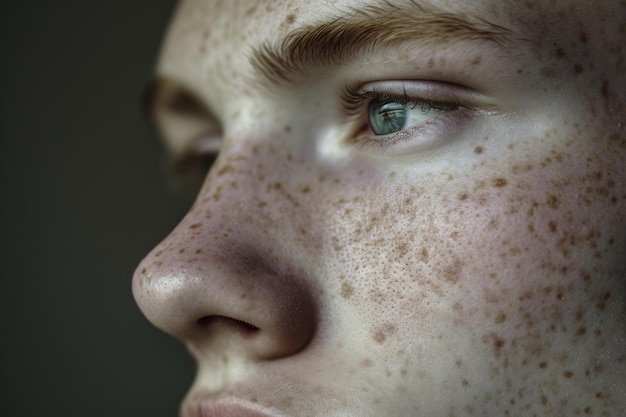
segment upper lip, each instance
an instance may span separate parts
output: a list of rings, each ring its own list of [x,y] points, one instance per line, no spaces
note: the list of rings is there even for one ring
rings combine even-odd
[[[185,417],[278,417],[283,415],[276,412],[276,411],[253,402],[234,397],[229,396],[227,397],[210,397],[187,402],[183,405],[182,416]]]

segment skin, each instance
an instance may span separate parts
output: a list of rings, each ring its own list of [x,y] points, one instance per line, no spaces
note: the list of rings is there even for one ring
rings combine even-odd
[[[183,416],[225,415],[236,402],[282,415],[315,416],[496,416],[618,415],[626,406],[626,202],[625,59],[626,3],[617,1],[504,2],[493,0],[461,1],[432,0],[440,9],[475,13],[512,30],[519,48],[495,50],[488,46],[432,48],[405,44],[373,51],[334,68],[323,69],[292,86],[271,89],[258,78],[246,52],[266,41],[280,41],[291,31],[344,13],[365,1],[190,1],[180,3],[164,44],[156,74],[174,85],[171,95],[191,97],[202,112],[176,109],[163,94],[155,98],[156,121],[173,155],[209,149],[220,152],[186,218],[139,264],[133,280],[134,295],[143,313],[158,327],[184,341],[198,363],[198,376],[181,408]],[[347,120],[336,104],[343,84],[361,81],[445,81],[473,89],[481,98],[458,112],[447,112],[444,121],[427,130],[410,129],[405,141],[381,146],[371,141],[357,142],[367,111]],[[446,138],[429,147],[419,145],[424,138]]]

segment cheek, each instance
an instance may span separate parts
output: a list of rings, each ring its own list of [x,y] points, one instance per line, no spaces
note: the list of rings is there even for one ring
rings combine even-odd
[[[570,145],[561,150],[542,141],[539,148],[509,149],[496,158],[481,148],[484,163],[465,176],[444,172],[419,177],[390,173],[376,177],[352,196],[343,195],[327,204],[331,209],[323,227],[327,230],[324,256],[338,273],[337,294],[374,324],[371,331],[374,342],[382,321],[398,323],[398,316],[407,320],[433,318],[439,330],[445,323],[466,326],[470,316],[475,329],[490,329],[492,325],[541,323],[554,327],[568,320],[574,324],[575,312],[563,306],[600,302],[621,264],[615,248],[624,248],[624,217],[620,207],[626,193],[619,164]]]

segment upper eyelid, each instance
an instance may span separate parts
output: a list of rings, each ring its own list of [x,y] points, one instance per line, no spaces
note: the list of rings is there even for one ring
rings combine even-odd
[[[431,104],[436,108],[438,103],[443,106],[451,104],[471,110],[479,110],[489,112],[498,111],[498,107],[491,98],[461,84],[434,80],[385,80],[364,82],[360,81],[346,84],[340,90],[340,101],[345,117],[354,118],[361,114],[361,110],[366,103],[368,97],[382,97],[401,98],[403,102]]]
[[[399,89],[389,89],[384,87],[390,82],[383,82],[377,83],[367,83],[359,86],[353,85],[345,85],[340,92],[340,98],[343,111],[345,116],[349,118],[356,117],[362,113],[363,109],[371,99],[377,99],[383,101],[393,101],[408,105],[413,104],[417,105],[424,104],[436,107],[459,107],[462,105],[458,96],[453,94],[440,94],[447,97],[442,98],[433,93],[423,94],[427,92],[418,93],[414,91],[410,92],[405,88]],[[406,81],[409,83],[415,83],[415,81]]]

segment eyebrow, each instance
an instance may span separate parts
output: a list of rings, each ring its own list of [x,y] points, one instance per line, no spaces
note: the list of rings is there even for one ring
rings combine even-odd
[[[350,9],[350,13],[317,25],[298,28],[277,43],[266,42],[253,50],[251,62],[253,67],[263,80],[273,85],[292,84],[302,79],[315,68],[326,68],[340,65],[364,53],[371,52],[376,48],[395,45],[409,41],[419,41],[421,45],[440,47],[456,42],[488,42],[500,46],[511,43],[515,37],[513,31],[500,25],[488,21],[481,17],[466,13],[462,15],[442,10],[410,0],[394,4],[389,1],[376,5],[367,5],[359,9]]]

